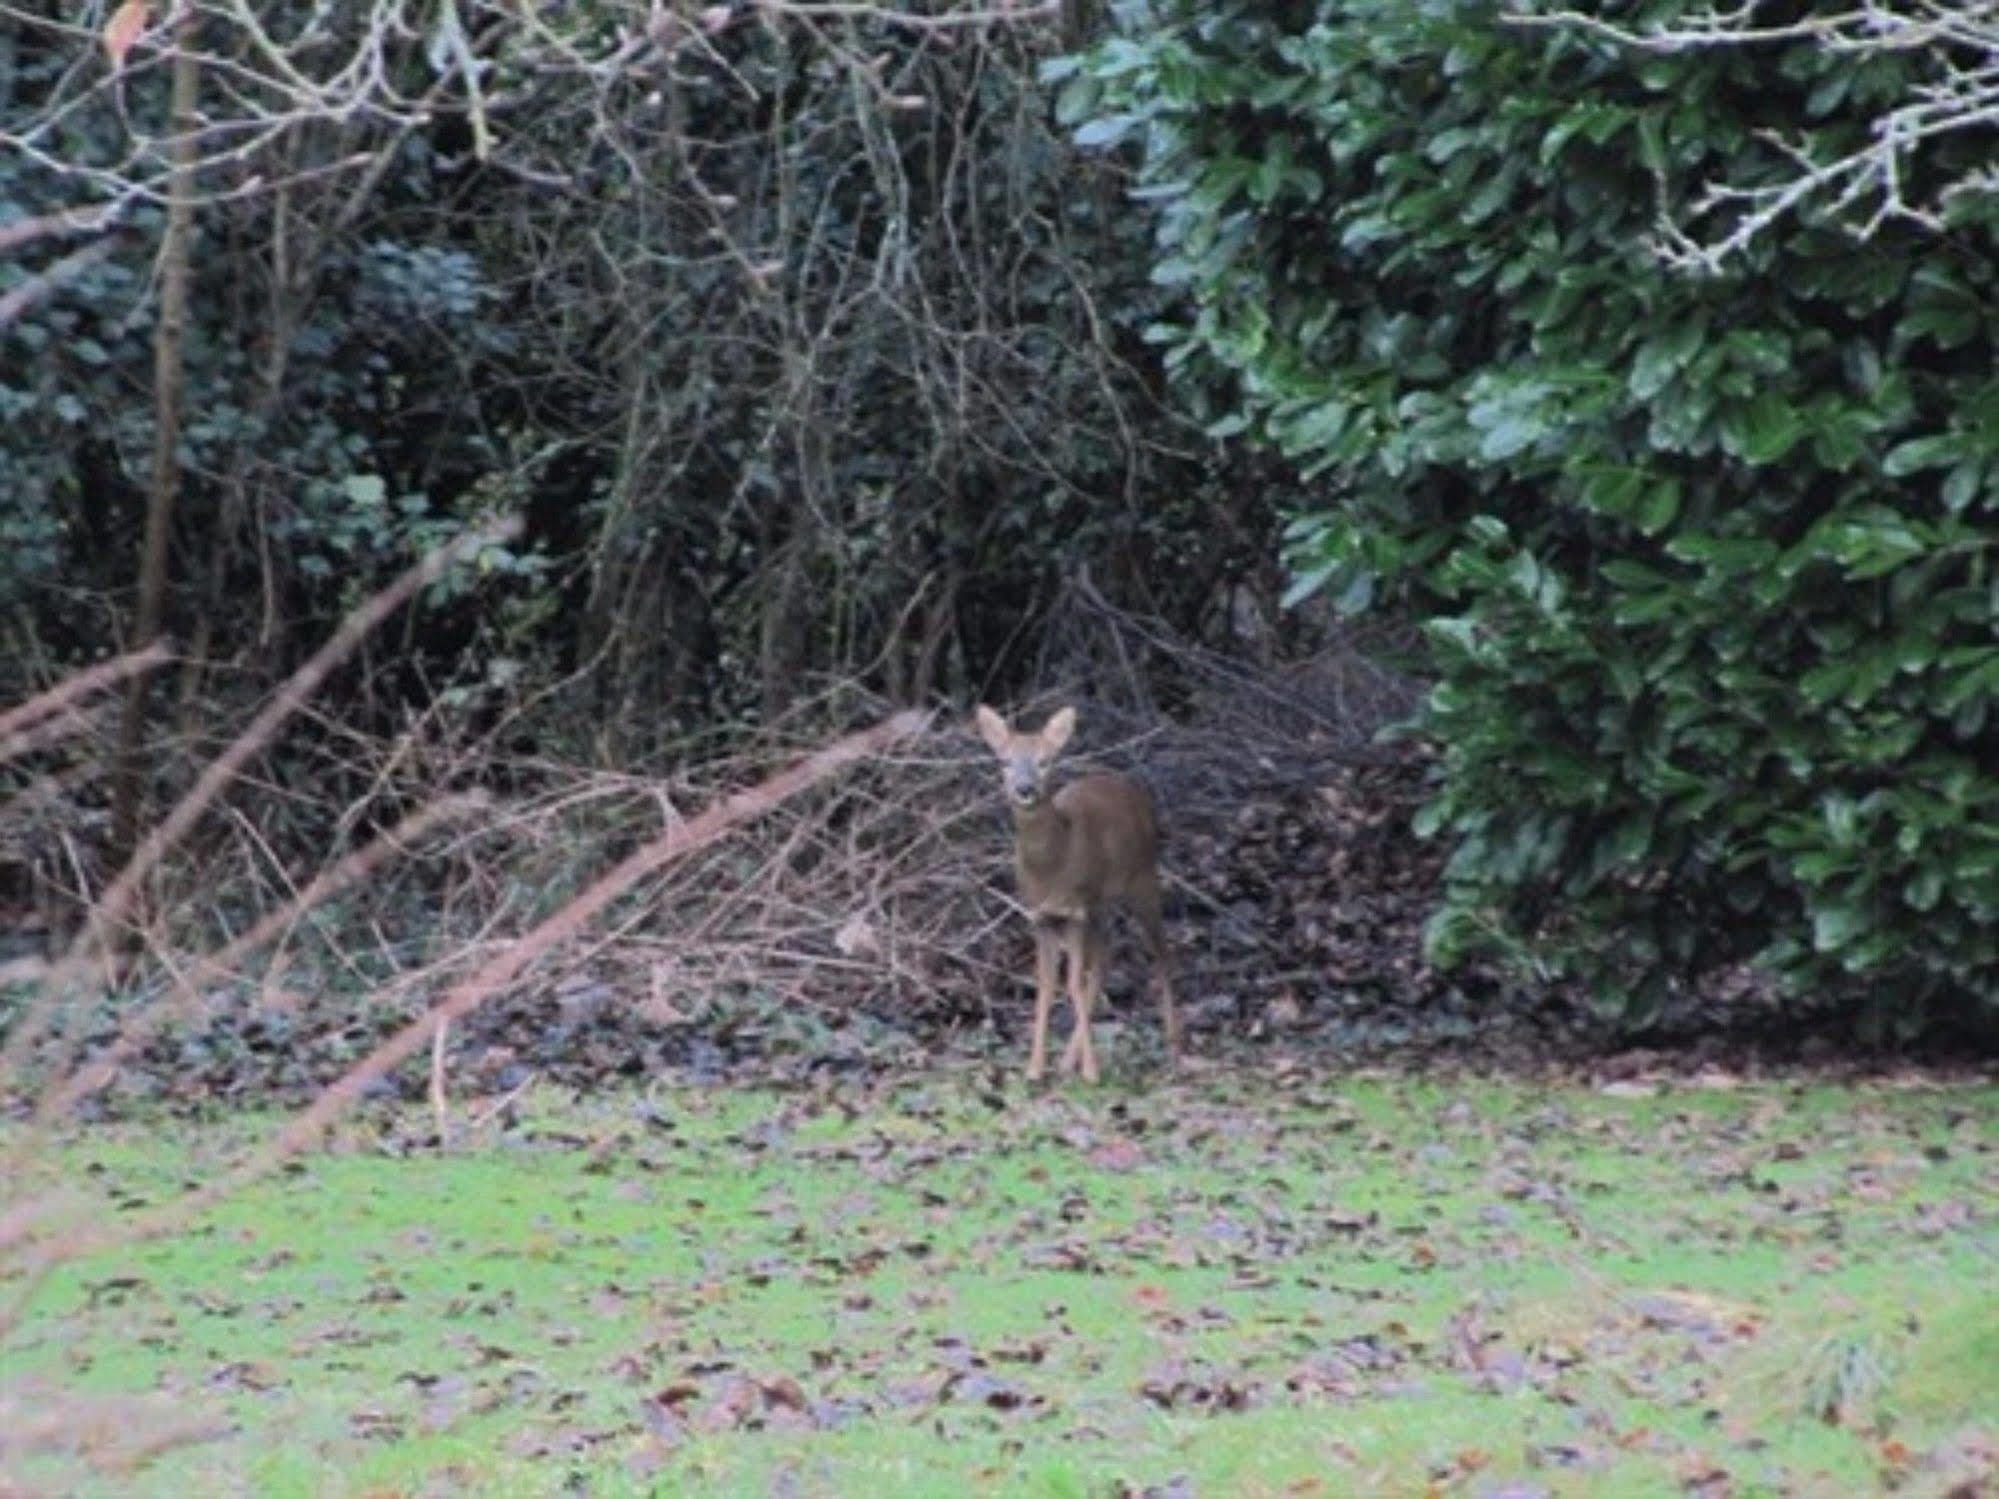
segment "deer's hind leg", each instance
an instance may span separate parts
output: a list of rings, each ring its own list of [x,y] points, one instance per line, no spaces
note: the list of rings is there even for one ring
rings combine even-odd
[[[1089,1015],[1102,995],[1108,952],[1108,937],[1101,915],[1078,924],[1084,926],[1083,953],[1083,983],[1089,1002],[1078,1014],[1062,1062],[1064,1070],[1077,1071],[1084,1049],[1092,1049],[1092,1063],[1095,1055],[1091,1046]]]
[[[1184,1036],[1173,987],[1170,958],[1166,941],[1162,912],[1162,898],[1158,878],[1156,872],[1138,884],[1132,891],[1131,903],[1139,920],[1153,965],[1153,984],[1158,992],[1165,1042],[1170,1055],[1176,1059],[1183,1053]]]
[[[1074,1029],[1064,1056],[1065,1065],[1074,1067],[1086,1082],[1094,1084],[1099,1080],[1098,1066],[1090,1034],[1090,1014],[1094,996],[1092,986],[1099,974],[1100,965],[1093,959],[1100,942],[1095,920],[1084,918],[1069,922],[1067,942],[1069,991],[1074,1017]]]

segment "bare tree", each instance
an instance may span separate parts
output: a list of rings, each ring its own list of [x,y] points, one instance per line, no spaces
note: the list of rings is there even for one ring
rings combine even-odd
[[[145,650],[160,637],[166,586],[168,541],[180,485],[179,443],[183,402],[185,333],[189,301],[190,243],[194,215],[200,63],[192,44],[196,16],[190,8],[177,21],[181,31],[171,74],[171,126],[174,138],[167,221],[160,253],[160,310],[154,338],[154,451],[152,477],[141,556],[132,649]],[[129,682],[113,782],[112,861],[121,864],[136,845],[149,674],[138,673]]]

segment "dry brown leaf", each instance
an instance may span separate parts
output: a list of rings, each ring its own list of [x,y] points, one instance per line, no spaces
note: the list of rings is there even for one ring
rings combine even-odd
[[[102,35],[102,43],[114,70],[122,70],[131,48],[145,31],[150,23],[150,0],[125,0],[106,22]]]

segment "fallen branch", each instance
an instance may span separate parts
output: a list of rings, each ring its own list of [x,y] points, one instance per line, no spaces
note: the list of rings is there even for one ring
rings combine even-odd
[[[739,824],[759,816],[837,772],[923,730],[929,715],[915,710],[902,712],[872,729],[835,742],[754,787],[738,792],[641,847],[464,981],[426,1015],[412,1021],[326,1089],[286,1127],[269,1147],[215,1186],[194,1195],[185,1206],[193,1212],[308,1147],[373,1082],[420,1050],[436,1031],[468,1013],[512,981],[536,959],[580,935],[612,902],[666,864],[715,843]]]
[[[0,714],[0,763],[4,763],[29,745],[29,737],[49,719],[70,709],[78,700],[94,692],[166,661],[169,655],[166,645],[156,642],[145,649],[121,655],[69,676],[66,680]]]
[[[173,993],[124,1022],[112,1046],[68,1078],[53,1080],[36,1112],[34,1126],[9,1154],[10,1163],[17,1165],[23,1153],[35,1147],[44,1131],[83,1099],[107,1085],[121,1067],[175,1012],[194,998],[196,987],[214,977],[230,978],[233,965],[333,895],[369,877],[445,823],[487,809],[492,802],[481,792],[452,795],[417,811],[317,875],[287,903],[269,913],[216,954],[199,959],[191,972],[175,976]]]
[[[293,714],[297,712],[340,663],[378,626],[456,563],[485,546],[508,539],[519,530],[519,520],[511,518],[465,534],[426,557],[346,617],[325,644],[293,674],[233,742],[202,770],[194,785],[146,837],[91,910],[88,923],[50,975],[35,1003],[17,1021],[0,1058],[0,1079],[19,1073],[93,955],[108,952],[149,874]],[[57,1073],[67,1068],[68,1054],[55,1064]]]
[[[33,1291],[53,1268],[94,1250],[172,1232],[209,1207],[311,1145],[374,1082],[433,1042],[443,1029],[507,987],[535,961],[581,935],[613,902],[670,862],[714,845],[739,825],[760,816],[842,770],[924,730],[929,714],[913,709],[821,748],[791,767],[726,798],[638,849],[464,980],[426,1014],[410,1022],[325,1089],[268,1144],[237,1169],[119,1231],[86,1230],[46,1246],[23,1275],[20,1293],[0,1319],[0,1338],[16,1325]]]

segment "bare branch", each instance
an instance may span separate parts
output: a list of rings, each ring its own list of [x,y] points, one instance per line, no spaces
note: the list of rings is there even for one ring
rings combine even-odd
[[[932,31],[1005,25],[1053,18],[1060,14],[1060,0],[1041,0],[984,10],[948,10],[937,13],[911,12],[869,3],[838,3],[834,0],[754,0],[755,9],[762,14],[795,18],[865,20],[911,29]]]
[[[30,732],[52,716],[66,710],[82,698],[139,672],[147,671],[169,659],[168,647],[159,641],[142,650],[128,653],[76,673],[44,692],[0,714],[0,764],[15,754],[15,736]]]
[[[0,251],[9,251],[44,237],[84,231],[98,231],[111,227],[122,213],[122,204],[113,203],[65,210],[18,220],[0,226]]]
[[[16,1020],[0,1058],[0,1076],[18,1072],[45,1032],[49,1022],[91,960],[109,950],[111,940],[126,921],[146,878],[256,755],[260,754],[286,720],[296,713],[339,664],[380,624],[465,557],[517,533],[519,521],[510,519],[465,534],[429,555],[346,617],[325,644],[294,673],[223,753],[206,766],[191,788],[145,839],[92,908],[90,921],[44,985],[31,1007]]]
[[[1806,210],[1818,211],[1864,240],[1897,220],[1940,231],[1952,206],[1999,191],[1999,174],[1986,167],[1963,171],[1920,201],[1909,196],[1910,160],[1918,150],[1948,135],[1999,128],[1999,7],[1986,0],[1868,0],[1847,10],[1772,24],[1758,24],[1763,0],[1746,0],[1734,8],[1717,8],[1646,28],[1633,28],[1578,10],[1509,14],[1508,22],[1521,27],[1563,28],[1633,49],[1665,54],[1715,48],[1805,44],[1857,61],[1898,53],[1917,57],[1926,69],[1900,101],[1884,107],[1871,123],[1868,143],[1837,155],[1821,157],[1799,142],[1765,134],[1764,141],[1792,162],[1793,173],[1781,181],[1747,187],[1721,181],[1704,185],[1682,216],[1662,221],[1657,251],[1670,263],[1713,274],[1782,221]]]

